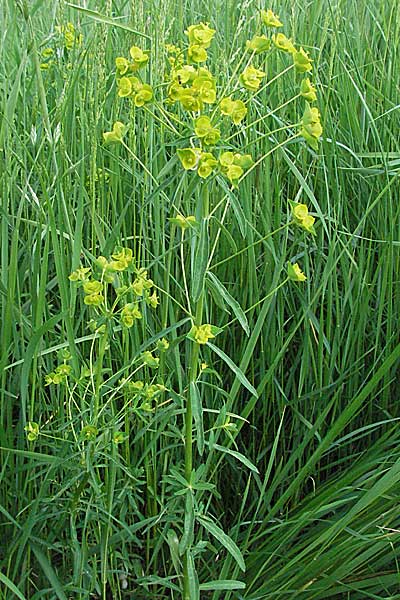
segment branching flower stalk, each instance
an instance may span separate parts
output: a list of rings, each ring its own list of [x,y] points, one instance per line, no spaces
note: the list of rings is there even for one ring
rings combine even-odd
[[[144,422],[144,432],[137,445],[144,479],[143,501],[147,517],[156,519],[160,506],[158,488],[172,489],[166,504],[173,509],[180,538],[171,527],[171,535],[179,540],[173,563],[183,600],[200,600],[200,587],[195,563],[202,532],[218,539],[233,556],[241,570],[245,568],[243,558],[234,541],[217,526],[200,500],[206,489],[212,495],[214,486],[206,480],[208,460],[201,460],[206,448],[220,431],[226,431],[233,442],[235,429],[217,422],[204,432],[200,381],[207,366],[199,368],[204,349],[226,363],[253,396],[258,397],[255,388],[227,354],[211,341],[236,320],[249,336],[250,330],[246,315],[289,282],[303,283],[307,278],[298,264],[288,260],[285,277],[259,301],[246,308],[239,305],[216,275],[215,268],[230,257],[213,263],[224,222],[234,207],[238,227],[245,238],[245,222],[236,192],[243,181],[263,163],[267,157],[289,143],[302,139],[316,152],[322,131],[319,112],[315,105],[316,89],[308,78],[302,80],[299,92],[261,114],[253,100],[290,71],[302,74],[312,72],[312,60],[304,50],[278,31],[282,24],[278,16],[269,10],[261,12],[256,34],[247,43],[227,81],[217,79],[206,65],[216,31],[206,23],[191,24],[185,31],[186,42],[178,46],[167,45],[165,79],[153,88],[149,52],[135,45],[130,48],[128,57],[118,56],[115,61],[117,94],[122,103],[128,103],[128,124],[124,115],[103,136],[104,144],[117,144],[143,173],[143,198],[157,189],[170,212],[170,241],[163,289],[150,279],[141,250],[143,207],[138,222],[134,218],[134,252],[122,238],[109,257],[98,255],[91,266],[75,264],[69,279],[83,290],[83,306],[92,315],[89,324],[93,336],[89,360],[74,388],[83,390],[80,442],[83,449],[93,447],[101,436],[110,438],[115,456],[121,443],[127,464],[132,467],[130,434],[138,422]],[[183,414],[183,470],[172,468],[160,484],[157,462],[160,443],[150,424],[171,401],[167,392],[181,400],[179,415]],[[154,128],[160,125],[172,151],[167,167],[180,177],[172,201],[163,185],[152,173],[152,149],[148,148]],[[165,354],[171,342],[162,337],[171,315],[169,300],[191,325],[183,336],[174,330],[172,342],[184,343],[188,363],[177,369]],[[290,217],[270,234],[238,251],[237,255],[291,226],[308,234],[314,235],[314,219],[304,204],[288,201]],[[203,321],[208,313],[209,286],[227,302],[235,316],[221,328]],[[246,133],[264,126],[258,137],[270,136],[273,146],[260,158],[247,153]],[[282,117],[278,127],[267,127],[268,118],[297,102],[302,97],[306,102],[302,118],[291,123]],[[146,130],[147,145],[142,156],[135,137],[139,110],[151,118],[151,129]],[[62,363],[46,376],[48,385],[61,385],[73,376],[66,356]],[[114,375],[110,345],[123,330],[121,344],[125,367]],[[269,58],[274,52],[286,56],[293,62],[272,77],[269,72]],[[156,530],[153,524],[146,532],[145,564],[157,564],[150,558],[155,545]],[[116,474],[114,466],[106,476],[108,510],[112,511],[112,497]],[[26,426],[28,441],[33,442],[41,435],[40,426],[32,420]],[[157,291],[165,299],[159,320],[147,319],[148,310],[157,308],[160,300]],[[101,573],[103,595],[107,584],[107,557],[102,554]],[[175,254],[183,283],[172,288]],[[162,332],[152,338],[152,348],[146,346],[150,330],[161,325]],[[107,549],[110,530],[110,521],[103,526],[103,548]],[[160,228],[161,212],[156,212],[156,230]],[[159,268],[156,264],[153,276],[159,284]],[[180,351],[175,346],[173,350],[176,360]],[[109,413],[114,415],[111,424],[107,421]],[[179,387],[179,395],[172,389],[175,384]],[[85,401],[91,390],[91,404]]]

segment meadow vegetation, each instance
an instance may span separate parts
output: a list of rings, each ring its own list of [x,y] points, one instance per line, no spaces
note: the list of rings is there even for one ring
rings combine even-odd
[[[1,6],[0,192],[1,196],[0,361],[0,600],[135,599],[215,600],[400,598],[400,440],[398,399],[400,274],[399,107],[400,13],[395,0],[284,0],[267,5],[256,0],[141,0],[101,0],[82,3],[4,0]]]

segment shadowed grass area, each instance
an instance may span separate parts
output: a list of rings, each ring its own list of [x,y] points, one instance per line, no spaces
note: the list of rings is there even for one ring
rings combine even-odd
[[[398,398],[400,273],[399,132],[399,13],[396,2],[364,0],[273,3],[288,35],[310,52],[324,131],[317,154],[297,138],[273,150],[296,130],[289,125],[300,121],[304,105],[294,101],[265,119],[265,115],[298,93],[298,81],[291,71],[254,98],[245,121],[233,132],[231,143],[260,162],[233,192],[223,178],[211,180],[207,199],[196,175],[182,170],[175,151],[189,145],[189,136],[177,140],[178,123],[166,118],[157,102],[136,110],[116,95],[115,56],[126,56],[133,43],[151,52],[146,77],[161,97],[166,66],[165,43],[183,43],[185,27],[205,20],[216,30],[207,65],[226,84],[258,22],[259,1],[88,1],[85,13],[63,2],[20,3],[7,0],[1,6],[0,84],[1,307],[0,402],[0,578],[2,599],[181,598],[182,542],[195,532],[192,599],[397,598],[399,589],[400,471]],[[155,311],[144,305],[144,317],[134,329],[116,328],[106,339],[87,326],[94,313],[68,275],[81,265],[90,267],[98,256],[110,257],[118,245],[131,248],[138,267],[147,268],[161,302]],[[144,380],[166,387],[149,410],[123,389],[123,378],[130,380],[141,354],[165,336],[171,345],[161,356],[157,376],[147,364]],[[201,348],[199,362],[185,337],[190,328],[187,286],[207,267],[201,310],[205,321],[223,329],[211,344]],[[188,393],[194,407],[193,460],[199,484],[195,504],[181,490],[184,467],[184,416]],[[168,220],[178,212],[201,219],[206,202],[211,210],[206,261],[196,254],[202,234],[195,229],[181,230]],[[316,237],[290,227],[289,199],[305,203],[315,218]],[[62,350],[68,350],[73,377],[68,385],[46,385],[46,376],[64,361]],[[118,120],[130,125],[122,145],[104,145],[102,134]],[[72,22],[84,41],[68,51],[56,26]],[[303,284],[284,284],[287,260],[298,261],[308,278]],[[267,66],[268,79],[289,64],[285,55],[273,55]],[[82,428],[91,426],[95,403],[99,412],[94,439],[82,439]],[[28,442],[24,428],[29,421],[40,424],[40,437]],[[196,362],[208,363],[201,380],[191,377]],[[117,432],[123,432],[121,443],[112,443]],[[232,580],[219,589],[216,580]],[[287,124],[290,133],[274,132]]]

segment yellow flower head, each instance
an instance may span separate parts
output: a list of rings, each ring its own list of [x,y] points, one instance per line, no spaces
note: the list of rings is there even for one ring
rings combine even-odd
[[[126,126],[121,122],[118,121],[114,123],[112,131],[103,133],[103,136],[105,143],[112,143],[121,142],[126,131]]]
[[[186,148],[177,151],[178,156],[181,162],[184,169],[187,170],[196,170],[201,156],[201,148]]]
[[[28,422],[24,429],[27,434],[27,439],[30,441],[34,441],[38,438],[40,431],[40,429],[38,423],[34,422]]]
[[[300,94],[309,102],[313,102],[317,99],[316,92],[316,88],[311,82],[309,78],[306,78],[302,80],[300,88]]]
[[[188,36],[190,45],[197,45],[207,49],[210,45],[211,41],[215,34],[215,30],[211,29],[207,24],[201,22],[200,24],[194,25],[189,26],[185,33]]]
[[[192,86],[193,91],[197,94],[201,101],[207,104],[211,104],[215,103],[216,99],[216,87],[215,82],[212,76],[206,72],[206,74],[202,74],[197,76],[193,81]]]
[[[169,220],[183,230],[196,226],[198,224],[194,215],[186,216],[186,217],[179,213],[177,213],[175,217],[170,219]]]
[[[207,52],[205,48],[204,47],[197,44],[195,44],[188,47],[188,59],[190,62],[197,63],[201,63],[206,61],[207,59]]]
[[[149,55],[138,47],[132,46],[130,49],[130,54],[134,62],[130,64],[130,68],[134,71],[138,70],[143,67],[148,63],[149,59]]]
[[[202,110],[203,104],[200,97],[198,95],[197,91],[191,88],[182,88],[178,98],[183,108],[191,112],[196,112]]]
[[[208,177],[212,173],[214,169],[218,164],[218,162],[215,158],[211,153],[202,153],[199,164],[197,172],[199,176],[204,179]]]
[[[262,78],[265,77],[266,73],[250,65],[246,68],[240,76],[240,82],[242,86],[249,90],[254,92],[257,91],[260,86]]]
[[[307,52],[301,47],[300,50],[293,52],[293,59],[295,68],[298,73],[303,73],[308,72],[312,70],[312,61]]]
[[[287,264],[287,274],[289,279],[293,281],[299,282],[303,282],[307,279],[305,275],[301,270],[297,262],[293,264],[289,262]]]
[[[259,36],[255,35],[251,40],[247,40],[246,45],[247,50],[256,54],[260,54],[261,53],[269,50],[271,46],[271,40],[264,35]]]
[[[183,65],[182,67],[173,72],[173,79],[176,79],[180,84],[184,84],[191,83],[195,79],[197,74],[197,70],[191,65]]]
[[[243,155],[239,153],[235,153],[228,151],[222,153],[219,158],[221,169],[231,183],[236,188],[238,181],[247,169],[251,167],[253,163],[252,157],[249,155]]]
[[[120,75],[124,75],[128,70],[130,65],[128,60],[126,58],[122,57],[117,57],[115,60],[116,67],[118,72]]]
[[[201,139],[204,145],[215,145],[220,138],[220,130],[212,127],[210,118],[207,116],[201,116],[196,119],[195,124],[195,132],[197,136]]]
[[[306,102],[306,108],[303,115],[301,123],[301,128],[300,133],[311,147],[316,151],[318,150],[318,138],[322,135],[323,129],[320,120],[320,113],[316,107],[312,107]]]
[[[315,230],[313,226],[315,219],[308,211],[308,207],[304,204],[299,203],[291,202],[292,208],[292,214],[295,224],[297,225],[309,233],[315,234]]]
[[[145,364],[151,368],[157,368],[159,363],[159,359],[158,357],[154,357],[150,351],[146,351],[141,354],[141,358]]]
[[[121,321],[124,326],[128,328],[132,327],[135,321],[142,318],[142,315],[136,303],[129,303],[124,306],[121,312]]]
[[[134,95],[134,103],[136,107],[140,107],[147,103],[151,102],[153,98],[153,90],[151,86],[147,84],[141,84]]]
[[[264,25],[268,27],[282,27],[283,25],[277,15],[275,15],[271,9],[266,10],[268,11],[262,10],[261,11],[261,19]]]
[[[220,106],[220,110],[222,114],[230,116],[232,120],[236,125],[240,123],[247,114],[247,108],[243,101],[239,100],[232,100],[230,96],[221,100]]]
[[[72,272],[69,276],[69,280],[74,282],[79,281],[83,281],[87,280],[88,277],[91,269],[87,267],[79,267],[79,268]]]
[[[283,33],[278,33],[272,36],[272,40],[275,46],[279,49],[285,52],[292,53],[292,54],[296,52],[296,49],[291,40],[286,37]]]
[[[115,271],[123,271],[128,268],[131,264],[133,260],[133,254],[132,249],[125,247],[119,248],[111,255],[114,260],[109,263],[106,268]]]
[[[199,344],[207,344],[208,340],[215,337],[212,332],[212,326],[209,324],[205,324],[198,326],[192,326],[191,334],[195,340]]]

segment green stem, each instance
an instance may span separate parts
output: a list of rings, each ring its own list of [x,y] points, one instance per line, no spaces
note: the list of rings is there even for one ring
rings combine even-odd
[[[200,344],[192,342],[189,376],[188,381],[188,388],[185,417],[185,475],[188,485],[190,484],[193,467],[193,422],[192,407],[190,393],[190,385],[197,380]],[[183,600],[191,600],[188,567],[190,549],[187,549],[183,558]],[[195,305],[195,315],[194,324],[199,327],[202,323],[204,298],[204,292],[202,292]],[[201,200],[202,218],[208,220],[209,212],[209,191],[207,186],[204,186]]]
[[[94,392],[94,403],[93,420],[96,424],[98,417],[99,412],[100,396],[100,390],[102,382],[103,374],[103,362],[108,339],[107,332],[104,332],[100,340],[99,347],[99,353],[97,359]]]

